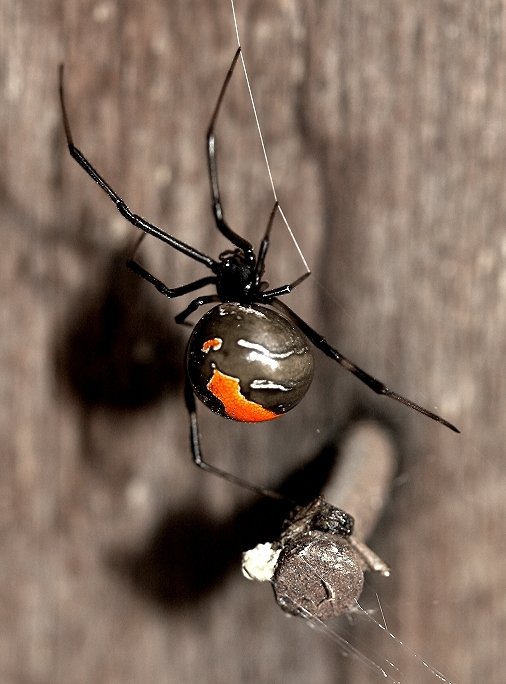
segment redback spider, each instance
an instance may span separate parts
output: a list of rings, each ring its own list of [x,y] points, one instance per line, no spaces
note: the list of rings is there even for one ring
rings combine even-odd
[[[65,106],[63,88],[63,64],[60,68],[60,97],[64,127],[70,155],[112,200],[123,217],[146,234],[151,235],[207,267],[212,274],[181,286],[169,287],[143,268],[133,257],[127,261],[127,266],[168,298],[175,298],[211,285],[216,286],[216,294],[197,296],[175,319],[177,323],[184,323],[189,315],[205,304],[219,303],[202,316],[195,326],[189,340],[186,352],[185,402],[189,414],[191,447],[194,463],[202,469],[261,494],[279,497],[275,492],[259,487],[205,462],[202,454],[197,419],[195,396],[218,415],[242,422],[258,422],[278,418],[298,404],[308,389],[312,379],[314,360],[308,341],[377,393],[392,398],[459,433],[456,427],[441,417],[393,391],[344,356],[278,298],[289,293],[309,275],[309,270],[293,282],[270,289],[263,277],[271,230],[279,205],[275,201],[257,254],[251,243],[232,230],[225,220],[219,187],[216,154],[215,125],[226,90],[241,52],[240,46],[236,52],[222,85],[207,131],[207,158],[214,220],[217,228],[233,245],[232,249],[222,252],[216,260],[169,234],[130,210],[124,201],[100,175],[74,143]]]

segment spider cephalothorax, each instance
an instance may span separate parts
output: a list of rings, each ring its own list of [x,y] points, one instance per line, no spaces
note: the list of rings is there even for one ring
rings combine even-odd
[[[239,302],[244,304],[253,302],[258,296],[260,290],[262,273],[258,273],[258,265],[254,253],[250,258],[240,249],[223,251],[219,256],[219,261],[216,268],[217,282],[216,284],[217,294],[220,300],[224,302]]]

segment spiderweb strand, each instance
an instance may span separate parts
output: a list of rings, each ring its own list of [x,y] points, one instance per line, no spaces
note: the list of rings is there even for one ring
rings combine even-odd
[[[248,74],[243,54],[236,14],[235,9],[234,0],[230,0],[238,47],[241,48],[240,58],[253,112],[267,170],[275,202],[278,202],[278,210],[285,224],[291,238],[295,246],[307,272],[310,273],[310,269],[286,217],[279,203],[273,179],[269,162],[263,137],[255,104]]]
[[[317,629],[322,632],[339,646],[343,654],[352,657],[380,675],[381,677],[391,681],[395,684],[401,684],[401,682],[389,673],[378,663],[370,658],[361,650],[353,645],[338,633],[337,629],[333,629],[322,620],[299,604],[298,606],[301,616],[307,620],[310,626]],[[324,586],[325,581],[313,566],[304,559],[302,559],[320,580]],[[388,663],[392,666],[394,664]]]
[[[407,680],[394,662],[383,656],[376,656],[371,653],[371,658],[366,653],[369,647],[365,642],[354,646],[343,634],[343,624],[333,627],[314,615],[302,605],[298,604],[300,616],[306,620],[309,626],[323,633],[337,645],[344,656],[350,657],[364,665],[370,670],[376,673],[380,678],[396,684],[405,684]],[[356,615],[361,615],[378,628],[415,662],[422,666],[426,675],[432,681],[437,680],[445,684],[451,684],[450,680],[440,671],[428,662],[391,632],[387,627],[383,611],[377,593],[376,595],[382,616],[383,624],[378,621],[356,601]],[[308,563],[310,568],[320,580],[324,583],[323,579],[313,567]],[[427,681],[425,676],[422,681]]]
[[[357,602],[355,603],[357,608],[366,618],[380,629],[391,639],[395,642],[411,656],[416,661],[423,666],[432,677],[441,681],[447,684],[451,684],[450,680],[440,671],[421,657],[421,656],[408,646],[390,631],[386,625],[386,623],[378,594],[376,594],[378,604],[383,620],[383,625],[379,622]]]
[[[350,656],[381,676],[394,684],[403,684],[406,680],[401,672],[394,662],[385,657],[380,658],[385,666],[380,665],[380,662],[366,655],[367,645],[355,646],[340,633],[343,629],[333,628],[302,606],[298,605],[301,617],[305,618],[310,626],[323,633],[339,646],[343,655]],[[381,613],[383,624],[378,621],[356,601],[356,614],[361,615],[378,628],[415,662],[422,666],[431,681],[437,680],[445,684],[453,684],[447,677],[391,632],[388,628],[378,594],[376,593],[377,602]],[[306,563],[323,584],[324,580],[310,563]]]

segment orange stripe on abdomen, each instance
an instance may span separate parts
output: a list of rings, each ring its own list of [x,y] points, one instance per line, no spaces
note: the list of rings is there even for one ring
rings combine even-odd
[[[281,415],[269,410],[254,402],[247,400],[241,393],[239,380],[235,378],[222,373],[219,370],[215,369],[212,376],[207,385],[207,389],[218,399],[222,402],[228,417],[235,420],[243,422],[259,422],[276,419]]]

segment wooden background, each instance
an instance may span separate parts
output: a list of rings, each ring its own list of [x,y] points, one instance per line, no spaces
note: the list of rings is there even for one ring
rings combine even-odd
[[[125,1],[48,0],[42,3],[6,0],[0,6],[1,152],[1,447],[0,680],[6,684],[285,682],[371,682],[383,679],[354,658],[343,658],[337,644],[277,610],[268,586],[248,584],[239,574],[238,548],[262,539],[250,497],[197,471],[190,463],[180,377],[187,333],[172,322],[182,303],[166,301],[125,270],[122,260],[135,231],[66,154],[57,98],[57,64],[65,59],[68,106],[77,143],[134,209],[202,250],[216,254],[226,246],[211,225],[203,136],[219,88],[236,46],[229,0]],[[374,415],[393,427],[401,457],[400,474],[372,546],[393,566],[393,576],[377,588],[389,629],[453,682],[503,683],[506,668],[505,449],[506,377],[506,1],[496,0],[236,0],[244,48],[280,198],[315,276],[290,297],[290,304],[352,358],[402,393],[436,410],[462,428],[461,437],[372,393],[322,357],[315,382],[303,405],[276,425],[245,427],[200,412],[208,458],[255,481],[274,484],[308,459],[358,415]],[[238,73],[219,124],[219,155],[227,215],[236,229],[258,242],[272,202],[244,85]],[[394,648],[385,633],[361,620],[350,628],[346,617],[341,624],[376,662],[393,659],[401,682],[437,681],[407,649]],[[144,246],[141,260],[170,284],[184,283],[202,273],[197,265],[153,240]],[[271,284],[299,274],[303,266],[280,224],[268,262]]]

